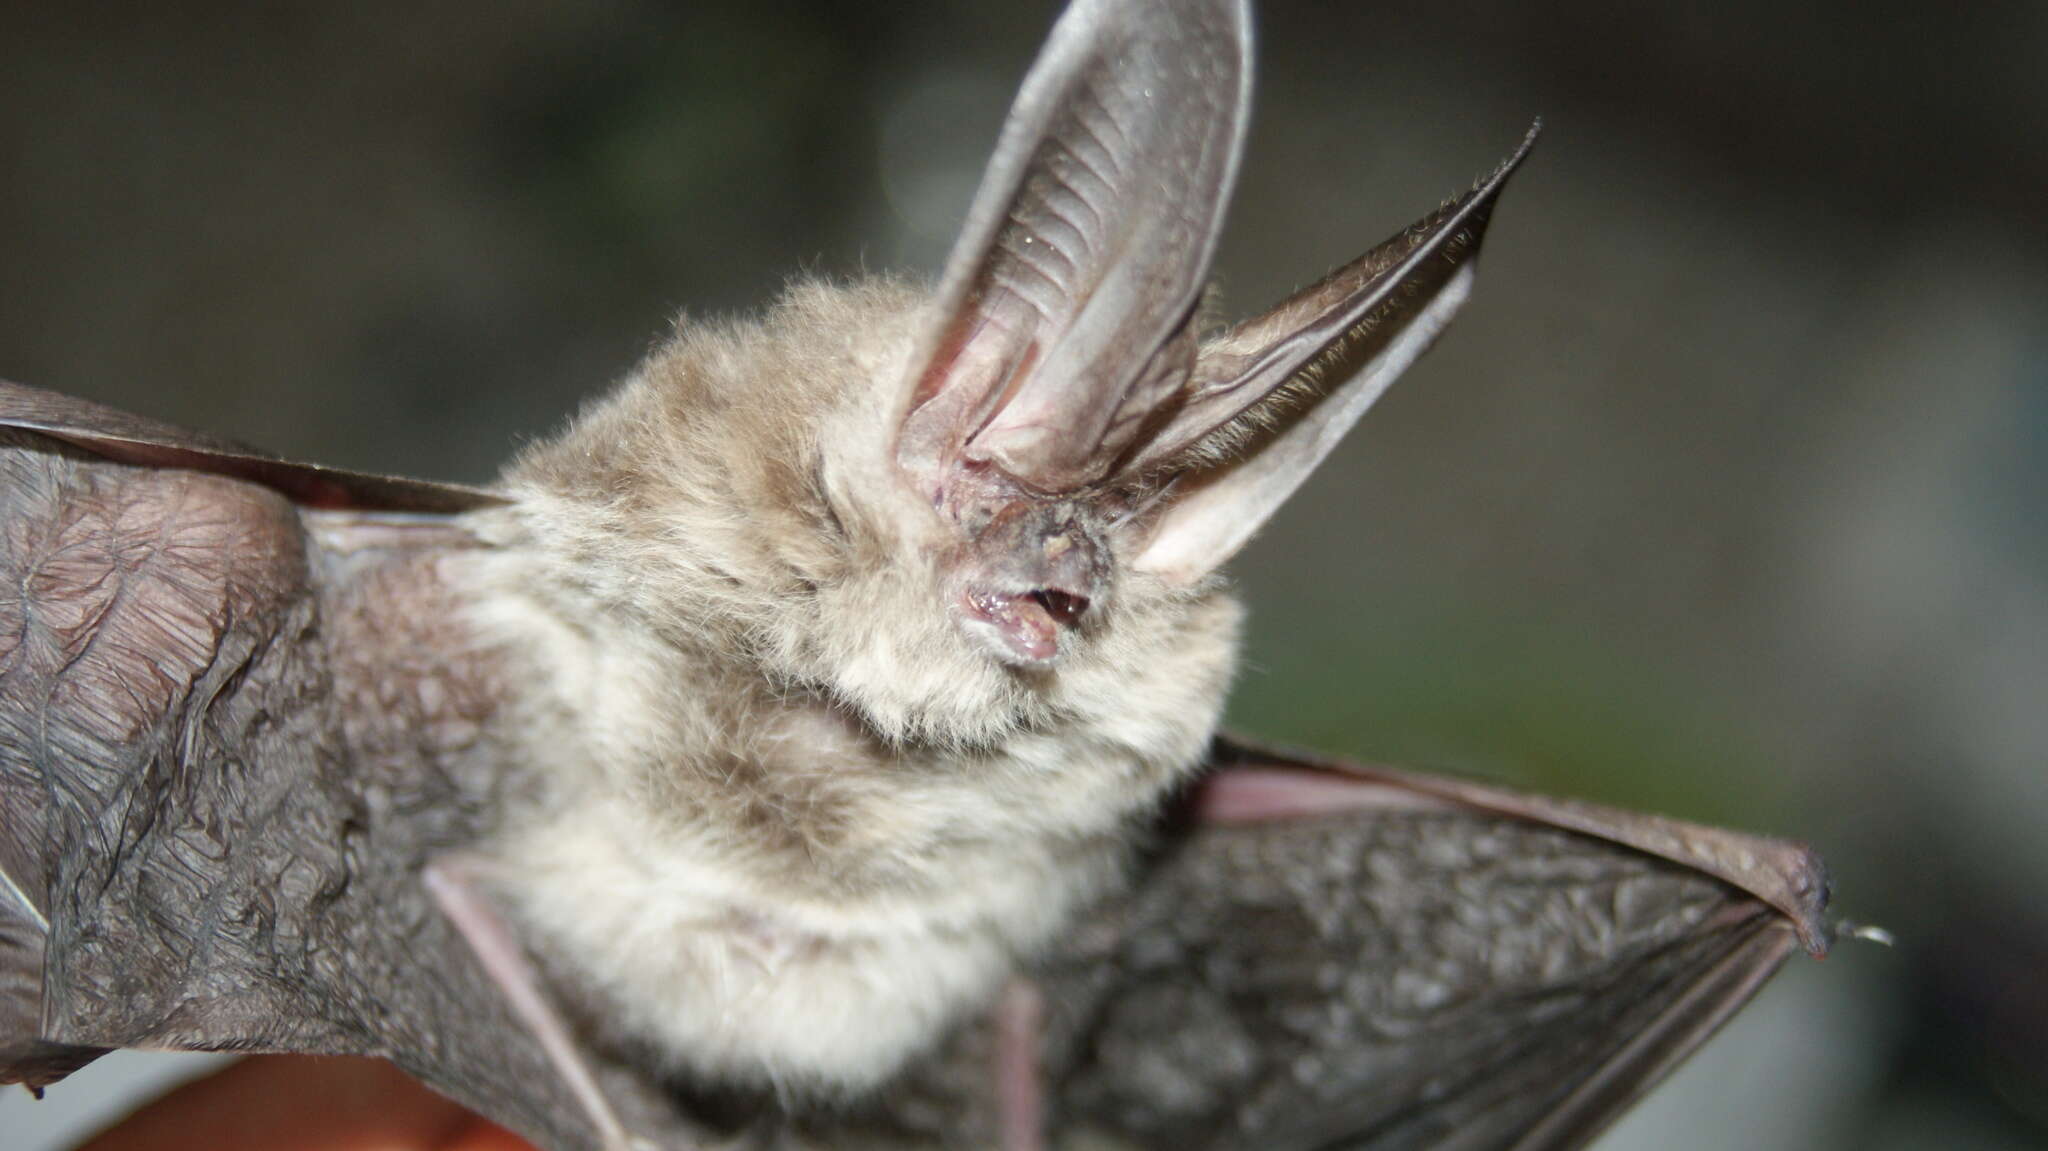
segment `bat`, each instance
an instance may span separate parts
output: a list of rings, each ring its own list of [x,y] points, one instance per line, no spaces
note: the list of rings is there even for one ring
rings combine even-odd
[[[894,279],[796,285],[755,321],[684,327],[618,386],[482,490],[303,465],[46,391],[0,388],[0,565],[0,1078],[40,1089],[108,1049],[132,1046],[378,1055],[548,1148],[883,1146],[1577,1146],[1702,1039],[1796,948],[1826,949],[1825,878],[1804,847],[1446,780],[1321,762],[1218,738],[1240,615],[1219,570],[1463,305],[1497,198],[1534,139],[1464,196],[1257,317],[1216,327],[1202,297],[1244,140],[1252,69],[1243,0],[1076,0],[1024,80],[959,240],[933,290]]]

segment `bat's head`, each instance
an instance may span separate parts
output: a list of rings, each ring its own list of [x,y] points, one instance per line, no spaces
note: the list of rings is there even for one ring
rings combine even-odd
[[[1266,313],[1226,328],[1205,331],[1199,306],[1241,152],[1250,95],[1250,37],[1244,5],[1234,0],[1078,0],[1060,21],[1024,84],[936,293],[926,295],[884,282],[844,288],[801,285],[760,325],[686,329],[618,396],[592,412],[571,437],[528,464],[557,490],[576,489],[592,548],[630,557],[619,586],[693,629],[717,627],[773,680],[846,699],[886,730],[985,737],[1104,692],[1124,705],[1147,673],[1220,681],[1227,674],[1234,617],[1210,578],[1292,492],[1393,379],[1425,349],[1466,296],[1493,200],[1520,154],[1478,188]],[[686,586],[656,577],[660,570],[687,570]]]

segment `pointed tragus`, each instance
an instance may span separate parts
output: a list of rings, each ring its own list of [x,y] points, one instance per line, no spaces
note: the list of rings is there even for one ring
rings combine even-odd
[[[1423,353],[1469,294],[1479,246],[1496,199],[1538,132],[1474,190],[1264,314],[1202,339],[1197,312],[1242,150],[1249,105],[1250,37],[1242,4],[1180,5],[1165,19],[1148,4],[1077,4],[1063,17],[1026,81],[944,274],[933,324],[905,384],[896,460],[902,473],[963,538],[953,607],[965,629],[1014,666],[1047,667],[1059,654],[1059,637],[1111,594],[1117,565],[1183,587],[1214,571],[1281,505],[1399,373]]]

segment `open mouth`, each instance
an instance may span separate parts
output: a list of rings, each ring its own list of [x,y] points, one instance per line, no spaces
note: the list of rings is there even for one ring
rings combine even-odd
[[[980,635],[997,657],[1010,666],[1025,668],[1048,668],[1059,659],[1063,634],[1077,628],[1091,605],[1088,595],[1060,589],[1044,588],[1014,592],[993,590],[985,587],[969,587],[957,599],[962,625]]]

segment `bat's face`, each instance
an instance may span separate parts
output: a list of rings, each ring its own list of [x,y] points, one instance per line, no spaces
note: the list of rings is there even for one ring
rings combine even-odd
[[[1385,386],[1425,348],[1467,293],[1478,239],[1507,168],[1482,188],[1263,315],[1215,333],[1200,332],[1196,314],[1242,145],[1251,68],[1242,5],[1081,5],[1062,19],[1024,87],[936,294],[885,283],[798,286],[760,325],[687,328],[560,443],[532,454],[513,476],[549,514],[581,581],[634,608],[652,625],[779,685],[847,703],[887,737],[979,744],[1179,675],[1221,690],[1231,662],[1235,610],[1222,601],[1212,574],[1292,492]]]
[[[904,459],[901,381],[922,352],[935,307],[929,291],[877,280],[852,287],[809,282],[794,288],[761,321],[726,327],[692,326],[654,354],[624,387],[586,412],[565,438],[530,451],[510,477],[564,560],[556,569],[635,618],[633,625],[744,677],[846,706],[890,740],[986,747],[1025,729],[1065,726],[1080,713],[1153,712],[1195,732],[1182,741],[1192,752],[1212,725],[1233,660],[1237,611],[1214,578],[1172,579],[1138,567],[1171,475],[1136,474],[1071,492],[1036,492],[998,466],[958,459],[947,482]]]

